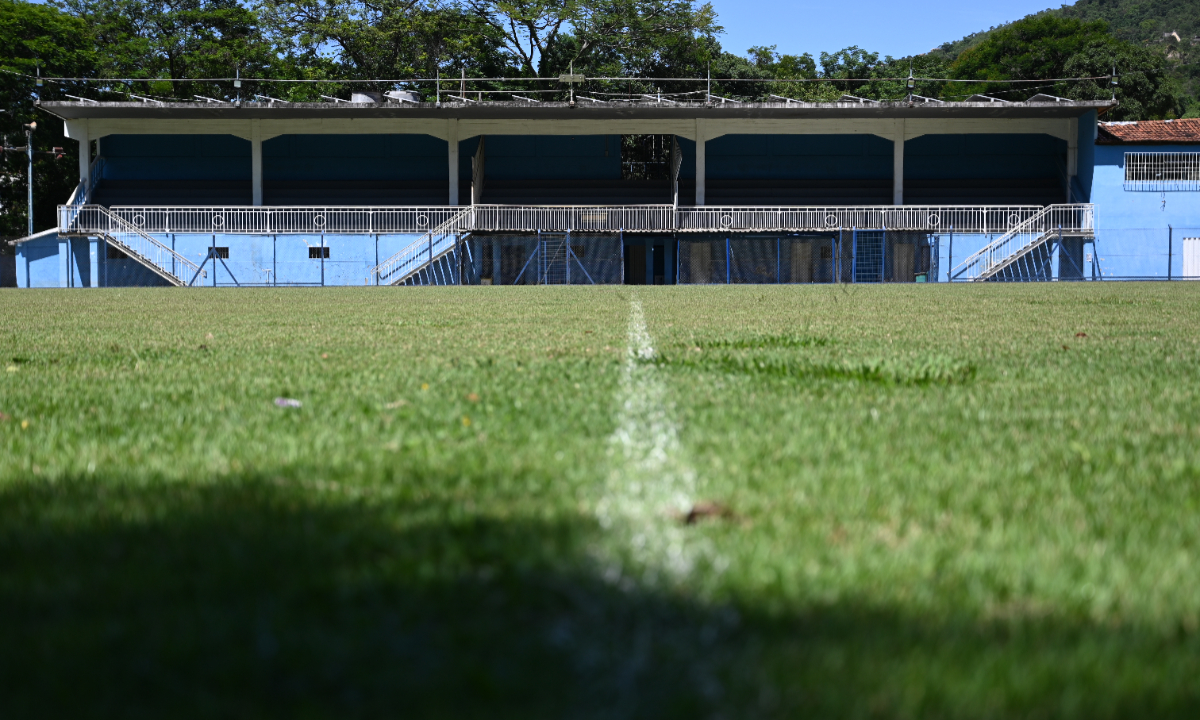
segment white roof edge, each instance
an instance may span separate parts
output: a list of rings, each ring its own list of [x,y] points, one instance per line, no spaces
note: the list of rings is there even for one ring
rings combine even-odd
[[[52,235],[57,235],[59,231],[59,227],[55,227],[27,236],[10,241],[11,246],[34,240],[40,239]]]

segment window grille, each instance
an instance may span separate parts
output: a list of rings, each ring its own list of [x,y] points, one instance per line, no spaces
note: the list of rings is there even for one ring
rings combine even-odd
[[[208,258],[217,259],[229,259],[229,247],[210,247],[208,250]]]
[[[1174,191],[1200,191],[1200,153],[1166,152],[1126,152],[1125,157],[1125,171],[1124,190],[1129,191],[1149,191],[1153,192]]]
[[[330,247],[309,247],[309,259],[330,259]]]

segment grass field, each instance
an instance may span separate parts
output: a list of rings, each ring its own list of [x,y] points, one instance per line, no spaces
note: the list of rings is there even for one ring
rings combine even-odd
[[[23,717],[512,717],[1197,718],[1200,707],[1200,284],[1104,285],[771,287],[3,291],[0,303],[0,716]]]

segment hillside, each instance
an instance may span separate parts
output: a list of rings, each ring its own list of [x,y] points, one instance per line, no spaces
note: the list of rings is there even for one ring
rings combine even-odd
[[[1123,40],[1158,49],[1167,59],[1175,74],[1193,99],[1192,113],[1200,112],[1200,3],[1195,0],[1079,0],[1072,5],[1064,5],[1057,9],[1048,9],[1042,12],[1088,21],[1101,19],[1107,22],[1113,35]],[[952,58],[983,41],[994,28],[990,28],[944,44],[932,52]]]

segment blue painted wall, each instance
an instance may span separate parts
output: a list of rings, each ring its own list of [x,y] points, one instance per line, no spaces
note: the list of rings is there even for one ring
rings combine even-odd
[[[874,135],[726,135],[706,142],[706,179],[788,179],[792,180],[847,179],[888,179],[892,178],[893,156],[892,142]],[[695,145],[689,142],[689,151],[685,155],[689,178],[695,178]]]
[[[403,134],[399,135],[283,135],[263,141],[263,165],[264,181],[279,180],[417,180],[444,181],[448,180],[447,142],[428,135]]]
[[[512,136],[496,135],[486,137],[486,180],[506,181],[511,180],[621,180],[621,139],[619,135],[541,136]],[[478,146],[478,138],[473,138],[460,143],[460,178],[470,179],[471,175],[470,161]]]
[[[105,160],[103,179],[118,180],[234,180],[249,181],[251,177],[251,145],[249,141],[230,135],[110,135],[100,139],[101,153]]]
[[[1124,190],[1125,152],[1173,152],[1200,153],[1200,145],[1096,145],[1092,200],[1096,203],[1097,245],[1105,277],[1167,277],[1168,253],[1173,253],[1171,274],[1178,277],[1182,268],[1180,253],[1182,237],[1200,237],[1200,192],[1153,192]]]

